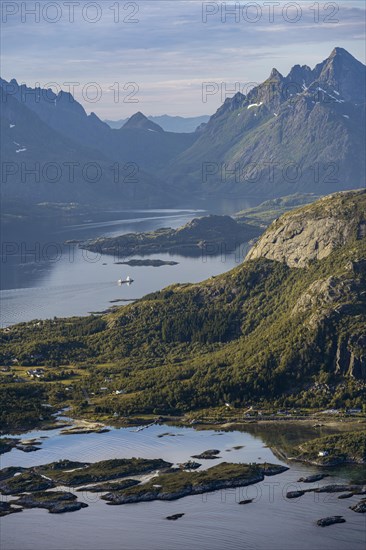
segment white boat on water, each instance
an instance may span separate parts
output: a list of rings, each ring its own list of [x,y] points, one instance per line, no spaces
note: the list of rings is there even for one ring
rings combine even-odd
[[[120,285],[124,284],[128,284],[128,285],[134,282],[134,280],[129,276],[127,276],[126,279],[119,278],[121,279],[118,280],[118,284]]]

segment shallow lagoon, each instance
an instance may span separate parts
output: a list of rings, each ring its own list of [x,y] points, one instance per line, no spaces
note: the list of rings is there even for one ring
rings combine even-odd
[[[294,490],[304,485],[296,482],[299,477],[319,471],[315,468],[292,462],[289,471],[252,486],[188,497],[172,502],[159,501],[118,506],[109,506],[94,493],[75,493],[90,506],[77,512],[56,516],[49,514],[44,510],[26,510],[2,519],[1,546],[3,550],[26,550],[36,548],[40,550],[77,550],[81,549],[104,550],[137,550],[166,548],[170,550],[244,549],[257,550],[294,550],[323,549],[328,550],[363,549],[365,542],[365,517],[347,508],[362,498],[357,496],[339,501],[336,494],[306,494],[299,499],[288,500],[283,497],[288,490]],[[28,432],[26,438],[47,436],[40,451],[28,454],[15,450],[1,456],[1,468],[11,465],[30,466],[65,458],[72,460],[93,461],[111,458],[138,456],[148,458],[161,458],[176,463],[188,460],[190,456],[212,448],[220,449],[220,459],[201,461],[205,468],[224,460],[232,462],[255,462],[268,461],[282,463],[266,445],[266,427],[260,427],[261,435],[242,431],[223,432],[211,430],[198,431],[191,428],[180,428],[164,425],[155,425],[139,432],[131,428],[114,429],[104,434],[60,435],[58,430]],[[335,475],[322,481],[319,485],[352,480],[358,468],[349,467],[328,472]],[[316,526],[316,519],[336,514],[345,516],[346,523],[323,528]],[[165,516],[184,512],[184,517],[175,522],[166,521]],[[254,503],[239,507],[238,501],[246,498],[255,498]],[[298,427],[294,432],[289,431],[289,438],[298,438]],[[168,432],[176,435],[161,437],[157,435]],[[281,426],[282,438],[288,429]],[[252,433],[256,425],[248,427]],[[240,444],[243,448],[234,450]]]

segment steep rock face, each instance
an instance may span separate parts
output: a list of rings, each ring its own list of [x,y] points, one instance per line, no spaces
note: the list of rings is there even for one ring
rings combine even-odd
[[[352,336],[347,339],[339,339],[337,345],[335,363],[335,373],[339,375],[345,375],[360,379],[366,379],[366,338],[364,334],[360,336]]]
[[[281,75],[275,68],[266,80],[244,95],[239,92],[225,102],[210,119],[193,145],[174,159],[174,163],[162,168],[162,174],[182,187],[209,195],[238,196],[254,197],[261,200],[301,192],[326,194],[347,189],[361,188],[365,181],[364,145],[365,141],[365,66],[342,48],[335,48],[327,59],[317,65],[313,70],[306,66],[295,65],[287,76]]]
[[[320,260],[328,256],[334,249],[344,245],[354,239],[361,239],[365,233],[366,219],[366,190],[344,193],[339,193],[321,200],[314,204],[283,216],[275,221],[249,253],[246,260],[252,260],[262,257],[284,263],[291,267],[306,267],[312,260]],[[347,200],[347,209],[342,208],[344,200]]]
[[[300,318],[304,328],[317,334],[320,342],[328,337],[330,354],[329,368],[336,375],[366,380],[366,338],[364,330],[360,330],[360,321],[365,312],[366,302],[365,284],[366,280],[366,261],[362,255],[358,255],[356,260],[342,262],[342,257],[325,276],[318,277],[309,284],[304,286],[294,304],[290,316],[294,323]],[[247,260],[254,260],[262,257],[283,263],[292,268],[311,268],[311,262],[324,259],[336,249],[350,250],[360,245],[365,238],[366,190],[333,194],[313,204],[286,214],[273,223],[247,256]],[[344,328],[351,318],[353,320],[345,331]]]
[[[347,101],[352,101],[359,105],[365,101],[365,68],[363,64],[358,61],[343,48],[335,47],[331,53],[328,59],[317,65],[314,70],[314,75],[318,82],[333,87],[336,94],[341,95]]]

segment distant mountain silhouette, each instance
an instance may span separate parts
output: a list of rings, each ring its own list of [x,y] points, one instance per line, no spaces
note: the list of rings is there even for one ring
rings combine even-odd
[[[201,125],[207,123],[210,117],[209,115],[205,115],[194,117],[187,117],[164,115],[158,116],[149,116],[146,118],[159,125],[164,130],[168,132],[181,133],[190,133],[195,131]],[[106,120],[105,121],[111,128],[120,129],[125,124],[128,119],[121,119],[116,121]]]
[[[167,132],[158,124],[140,112],[135,113],[120,129],[112,129],[94,113],[88,114],[70,93],[30,88],[15,81],[0,80],[2,108],[0,116],[3,165],[8,162],[1,197],[18,198],[28,201],[78,201],[84,204],[111,204],[149,206],[180,205],[184,202],[193,206],[200,200],[207,198],[252,197],[260,202],[266,199],[297,193],[327,194],[334,191],[365,186],[365,83],[366,67],[344,49],[335,47],[329,57],[314,67],[295,65],[286,77],[273,68],[268,79],[245,95],[239,93],[227,99],[207,123],[201,122],[197,131],[190,133]],[[51,162],[63,167],[61,175],[41,172],[40,178],[22,177],[25,168]],[[97,163],[101,174],[99,178],[86,178],[81,168],[88,163]],[[64,175],[71,164],[76,166],[74,179]]]

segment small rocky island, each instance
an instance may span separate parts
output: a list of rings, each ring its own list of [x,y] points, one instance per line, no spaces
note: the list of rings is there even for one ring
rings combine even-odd
[[[42,445],[42,441],[38,439],[34,439],[24,440],[16,438],[2,438],[0,441],[0,455],[9,452],[13,449],[16,449],[27,453],[36,451],[40,449],[40,445]]]
[[[220,452],[218,449],[209,449],[211,450],[207,450],[201,453],[196,455],[192,455],[192,458],[205,459],[214,459],[221,458],[218,456]]]
[[[133,267],[154,267],[169,266],[173,266],[178,265],[178,262],[174,261],[165,260],[157,259],[144,259],[146,260],[138,259],[132,259],[128,261],[119,261],[114,263],[117,265],[127,265]]]
[[[22,506],[24,508],[42,508],[47,509],[51,513],[56,514],[75,511],[79,510],[88,506],[86,503],[77,501],[77,497],[73,494],[69,492],[57,491],[46,492],[41,491],[31,494],[21,494],[18,499],[10,501],[10,504],[14,504],[18,506]]]
[[[336,515],[338,516],[332,516],[320,519],[317,521],[317,525],[323,527],[329,526],[338,523],[345,523],[346,521],[342,516]]]
[[[144,484],[135,486],[123,491],[108,493],[101,497],[111,505],[117,505],[158,500],[176,500],[191,495],[195,495],[219,490],[246,486],[263,481],[265,477],[279,474],[287,470],[285,466],[270,464],[236,464],[223,462],[213,467],[203,471],[183,471],[179,469],[160,474]]]
[[[259,236],[263,232],[262,228],[244,223],[239,223],[229,216],[211,215],[194,219],[178,229],[162,228],[151,232],[141,233],[131,233],[115,237],[103,237],[79,243],[80,248],[99,253],[113,255],[117,258],[122,258],[136,254],[143,255],[159,253],[168,253],[192,256],[204,254],[211,256],[217,255],[227,252],[232,251],[241,244]]]
[[[286,494],[286,498],[291,499],[297,498],[302,496],[306,493],[314,492],[315,493],[343,493],[347,492],[347,496],[361,495],[366,494],[366,486],[360,485],[356,485],[348,484],[350,485],[342,484],[331,484],[319,487],[315,487],[307,489],[301,489],[293,491],[288,491]]]
[[[152,459],[133,458],[129,459],[115,459],[97,462],[93,464],[64,460],[28,468],[11,467],[0,470],[0,494],[17,496],[0,508],[0,515],[7,515],[25,508],[45,508],[51,513],[61,513],[79,510],[87,505],[78,501],[74,493],[51,490],[60,485],[75,487],[77,491],[104,493],[101,498],[111,505],[158,500],[174,500],[190,495],[195,495],[222,489],[246,486],[260,482],[267,476],[279,474],[287,470],[285,466],[267,463],[259,464],[245,464],[221,463],[204,471],[196,471],[197,464],[186,463],[187,468],[177,467],[161,459]],[[172,520],[182,516],[172,516]]]

